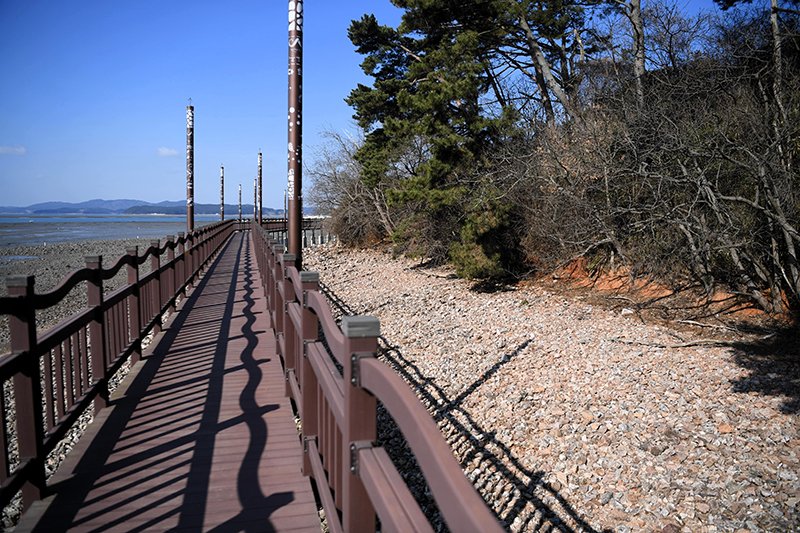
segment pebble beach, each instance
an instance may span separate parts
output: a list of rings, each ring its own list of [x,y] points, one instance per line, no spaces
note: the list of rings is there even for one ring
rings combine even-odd
[[[356,251],[330,246],[304,250],[304,269],[318,271],[322,282],[342,305],[342,312],[375,316],[380,318],[384,359],[402,375],[431,412],[466,473],[509,531],[566,532],[742,533],[800,531],[800,419],[800,352],[783,362],[764,359],[744,348],[704,344],[677,348],[709,333],[680,331],[640,321],[635,315],[556,295],[535,286],[519,286],[492,293],[477,292],[469,281],[456,278],[451,268],[420,268],[417,263],[378,251]],[[379,438],[389,448],[400,440],[393,429]],[[426,500],[425,486],[407,475],[418,498]]]

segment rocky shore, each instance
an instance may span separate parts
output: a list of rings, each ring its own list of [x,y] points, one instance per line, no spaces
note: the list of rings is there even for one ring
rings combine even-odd
[[[102,255],[104,267],[111,266],[119,256],[125,254],[127,246],[138,246],[141,254],[150,244],[151,239],[119,239],[113,240],[90,241],[4,248],[0,249],[0,296],[7,296],[5,277],[12,275],[35,275],[35,293],[41,293],[51,290],[70,272],[85,266],[85,255]],[[86,295],[85,282],[75,289],[57,306],[37,312],[37,324],[39,331],[44,331],[86,306]],[[4,316],[0,321],[0,354],[6,353],[9,348],[8,326]],[[104,292],[111,292],[124,284],[127,276],[124,269],[115,278],[104,282]],[[149,271],[149,263],[140,266],[142,273]]]
[[[735,347],[702,343],[693,346],[691,341],[710,336],[644,323],[629,311],[603,308],[553,294],[534,286],[520,286],[493,293],[478,292],[446,268],[420,268],[413,262],[376,251],[352,251],[330,246],[304,250],[304,268],[317,271],[344,313],[374,315],[380,319],[385,360],[396,368],[428,407],[469,477],[510,531],[706,533],[721,532],[800,531],[800,419],[800,352],[784,359],[764,349],[751,349],[746,336]],[[402,437],[389,425],[378,437],[404,463]],[[424,507],[430,498],[421,479],[403,472]]]

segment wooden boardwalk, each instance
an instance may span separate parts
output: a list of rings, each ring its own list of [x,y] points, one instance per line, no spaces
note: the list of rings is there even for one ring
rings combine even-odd
[[[145,354],[113,397],[110,407],[102,411],[51,481],[52,496],[31,505],[16,532],[73,531],[77,532],[156,531],[217,532],[320,531],[317,510],[309,480],[300,473],[302,449],[288,400],[284,396],[284,376],[270,327],[250,233],[236,233]]]

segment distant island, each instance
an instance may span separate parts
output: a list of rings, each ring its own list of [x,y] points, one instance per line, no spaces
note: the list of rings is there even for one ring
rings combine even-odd
[[[0,206],[0,214],[11,215],[110,215],[182,215],[186,213],[186,201],[166,201],[155,203],[132,199],[105,200],[95,199],[80,203],[58,202],[47,202],[30,205],[26,207],[6,206]],[[210,215],[219,214],[219,204],[195,204],[195,215]],[[262,217],[273,218],[283,216],[283,209],[263,208]],[[224,208],[227,215],[238,214],[239,204],[225,204]],[[253,204],[242,204],[242,213],[244,217],[252,216],[254,209]],[[304,214],[313,214],[313,207],[303,207]]]
[[[125,210],[122,214],[137,215],[155,214],[168,215],[182,215],[186,213],[186,204],[178,206],[144,205],[133,206]],[[219,214],[220,208],[219,204],[195,204],[194,211],[196,215],[210,215]],[[262,216],[269,218],[277,218],[283,216],[283,210],[278,210],[270,208],[262,208]],[[254,208],[252,204],[242,204],[242,215],[246,217],[254,212]],[[225,204],[225,214],[238,214],[238,205]]]

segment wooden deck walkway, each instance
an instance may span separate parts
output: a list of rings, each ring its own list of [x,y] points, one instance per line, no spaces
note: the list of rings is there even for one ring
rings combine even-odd
[[[77,532],[156,531],[214,532],[321,531],[309,478],[300,475],[302,449],[288,400],[284,396],[284,377],[269,321],[250,234],[237,232],[150,347],[112,399],[111,406],[101,412],[49,484],[54,495],[33,504],[24,517],[16,532],[73,531]]]

